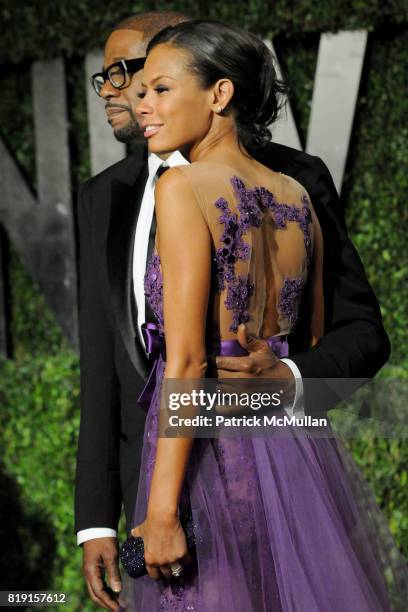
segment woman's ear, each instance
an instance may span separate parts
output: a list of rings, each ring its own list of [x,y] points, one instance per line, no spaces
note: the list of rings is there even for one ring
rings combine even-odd
[[[213,111],[219,114],[225,110],[232,98],[234,93],[234,86],[231,80],[227,79],[219,79],[215,84],[213,88]]]

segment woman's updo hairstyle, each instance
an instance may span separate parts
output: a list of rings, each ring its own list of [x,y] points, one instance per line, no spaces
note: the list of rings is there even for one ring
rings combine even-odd
[[[234,110],[239,140],[245,148],[253,150],[262,146],[272,138],[268,126],[275,121],[284,102],[284,96],[287,92],[287,87],[284,82],[277,79],[273,56],[267,46],[255,36],[236,27],[215,21],[201,20],[184,22],[161,30],[150,42],[147,48],[147,55],[156,45],[168,43],[175,47],[187,50],[193,58],[190,67],[196,74],[205,89],[209,88],[220,79],[227,78],[231,80],[234,86],[234,94],[228,106]]]

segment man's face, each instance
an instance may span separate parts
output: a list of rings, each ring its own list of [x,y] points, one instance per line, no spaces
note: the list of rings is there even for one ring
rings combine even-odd
[[[99,94],[105,101],[105,108],[109,123],[112,127],[117,140],[128,143],[141,133],[134,110],[139,101],[137,95],[140,91],[142,71],[130,75],[130,84],[122,89],[115,89],[107,79]],[[104,56],[104,69],[121,59],[134,59],[145,56],[146,48],[146,43],[143,39],[143,33],[140,31],[121,29],[113,32],[106,41]]]

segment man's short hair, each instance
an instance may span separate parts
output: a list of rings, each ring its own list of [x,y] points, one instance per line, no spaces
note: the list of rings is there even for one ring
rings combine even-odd
[[[143,32],[144,40],[148,42],[160,31],[166,27],[176,25],[183,22],[192,20],[190,17],[183,13],[175,11],[152,11],[132,15],[123,20],[114,27],[113,31],[124,29],[136,30]]]

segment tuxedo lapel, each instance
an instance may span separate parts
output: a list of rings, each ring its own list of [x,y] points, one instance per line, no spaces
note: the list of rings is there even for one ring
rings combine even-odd
[[[147,364],[145,355],[137,337],[133,289],[133,245],[136,225],[145,186],[148,176],[148,165],[144,163],[138,168],[134,168],[132,173],[135,178],[128,181],[116,179],[111,183],[111,193],[109,227],[107,239],[107,262],[111,301],[124,344],[131,360],[138,373],[144,378],[147,372]]]

